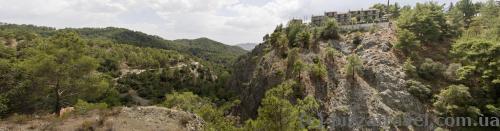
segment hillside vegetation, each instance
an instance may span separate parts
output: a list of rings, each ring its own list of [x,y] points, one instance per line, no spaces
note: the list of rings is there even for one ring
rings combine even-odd
[[[222,43],[205,38],[201,38],[192,40],[187,39],[175,40],[166,40],[160,37],[122,28],[109,27],[105,28],[67,28],[61,30],[75,32],[85,39],[106,40],[121,44],[127,44],[136,46],[170,50],[177,51],[186,55],[192,55],[213,63],[228,66],[239,56],[247,52],[239,47],[226,45]],[[50,36],[57,32],[55,28],[26,25],[5,24],[0,27],[0,29],[6,32],[17,33],[31,33],[38,34],[42,36]]]

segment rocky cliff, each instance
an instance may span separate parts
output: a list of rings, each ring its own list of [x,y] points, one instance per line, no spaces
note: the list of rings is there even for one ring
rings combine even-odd
[[[393,118],[423,114],[426,112],[423,104],[406,90],[405,74],[402,68],[403,62],[393,50],[393,45],[395,38],[393,29],[387,28],[376,32],[356,33],[349,33],[345,35],[339,40],[321,40],[314,43],[317,46],[310,49],[298,49],[298,58],[294,58],[289,52],[285,58],[268,44],[260,44],[250,53],[240,58],[235,65],[235,70],[230,85],[236,92],[240,92],[241,106],[237,109],[243,119],[252,118],[256,117],[260,102],[264,95],[265,91],[282,82],[287,79],[294,79],[299,83],[298,96],[313,95],[321,104],[321,109],[318,115],[323,121],[325,125],[330,125],[329,129],[338,129],[338,127],[331,125],[334,119],[344,118],[353,119],[351,122],[356,126],[347,127],[352,130],[365,128],[367,121],[357,120],[362,118],[366,120],[373,120],[381,122],[381,118]],[[354,79],[347,77],[344,68],[347,63],[346,57],[352,54],[356,54],[361,58],[363,67],[359,74],[354,76]],[[289,73],[293,70],[289,62],[292,59],[301,59],[307,66],[298,74]],[[327,75],[323,77],[318,77],[314,71],[313,66],[318,64],[323,64],[326,68]],[[374,128],[378,129],[382,128],[386,129],[395,128],[405,129],[412,128],[414,126],[395,127],[388,125],[377,124]],[[333,53],[337,53],[337,55],[329,55]]]

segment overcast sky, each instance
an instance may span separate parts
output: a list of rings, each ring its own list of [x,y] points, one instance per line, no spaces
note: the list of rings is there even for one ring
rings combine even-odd
[[[19,24],[31,24],[55,27],[59,28],[70,27],[105,27],[110,26],[126,28],[160,36],[169,39],[194,38],[205,37],[228,44],[234,44],[251,42],[256,43],[260,42],[263,35],[272,31],[277,24],[283,23],[292,18],[300,18],[309,17],[314,14],[318,15],[325,11],[341,11],[364,9],[375,3],[386,3],[386,0],[0,0],[0,22],[14,23]],[[402,4],[414,4],[417,2],[425,2],[430,0],[391,0],[391,2],[398,2]],[[442,3],[448,3],[458,1],[456,0],[438,0]]]

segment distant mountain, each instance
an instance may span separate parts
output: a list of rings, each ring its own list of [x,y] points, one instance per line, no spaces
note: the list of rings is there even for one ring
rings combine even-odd
[[[254,49],[258,44],[254,43],[244,43],[240,44],[234,45],[242,48],[245,50],[250,51]]]
[[[87,28],[67,29],[69,30],[73,30],[77,32],[81,35],[91,38],[107,38],[117,42],[118,43],[129,44],[137,46],[146,47],[158,48],[170,50],[174,50],[192,55],[214,63],[219,64],[226,66],[230,65],[235,59],[241,55],[245,54],[247,51],[238,47],[228,45],[206,38],[190,39],[168,40],[162,38],[158,36],[153,35],[149,35],[142,32],[129,30],[122,28],[109,27],[105,28]]]
[[[247,51],[239,47],[227,45],[207,38],[174,40],[167,40],[155,35],[150,35],[142,32],[130,30],[129,29],[112,27],[108,27],[104,28],[72,28],[60,29],[63,30],[74,31],[79,33],[82,37],[90,39],[96,39],[109,40],[121,44],[127,44],[142,47],[146,47],[178,51],[181,53],[195,56],[210,62],[227,66],[231,64],[237,57],[246,53]],[[50,36],[58,30],[51,27],[47,27],[30,25],[2,24],[0,28],[3,30],[8,29],[12,29],[19,30],[23,32],[32,32],[44,36]]]

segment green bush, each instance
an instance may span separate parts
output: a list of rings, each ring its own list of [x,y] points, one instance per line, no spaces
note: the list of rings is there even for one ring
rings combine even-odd
[[[403,51],[403,53],[407,54],[411,53],[411,51],[416,49],[419,47],[419,43],[415,35],[416,34],[414,34],[408,30],[404,29],[399,29],[397,33],[397,42],[395,46],[395,48],[399,49],[399,50]]]
[[[78,101],[77,99],[77,103],[74,106],[76,112],[82,114],[88,112],[88,111],[97,110],[107,109],[108,107],[109,106],[105,103],[89,103],[83,100],[79,99]]]
[[[8,106],[7,105],[8,99],[0,95],[0,117],[4,115],[4,113],[8,110]]]
[[[414,67],[412,63],[414,62],[409,58],[404,62],[403,69],[405,72],[408,78],[409,76],[410,78],[413,77],[417,76],[417,70],[415,66]]]
[[[319,62],[319,63],[313,65],[311,70],[312,70],[313,75],[318,78],[322,78],[326,77],[328,72],[325,65],[323,63]]]
[[[419,76],[427,80],[437,80],[434,78],[440,78],[442,75],[443,70],[444,72],[444,65],[438,62],[434,62],[432,59],[426,58],[423,63],[419,66],[418,71]]]
[[[191,92],[184,92],[180,93],[176,92],[174,92],[170,94],[167,94],[165,100],[161,105],[162,106],[169,108],[176,108],[181,109],[185,111],[193,112],[201,107],[205,105],[210,104],[211,103],[207,100],[194,94]]]
[[[432,93],[430,89],[429,90],[430,86],[428,85],[426,85],[418,81],[413,80],[409,80],[408,82],[407,80],[407,86],[409,93],[410,93],[414,96],[418,98],[420,101],[424,102],[429,101],[432,95]]]
[[[417,3],[416,7],[412,9],[408,10],[403,10],[401,14],[396,23],[398,28],[407,30],[415,35],[417,39],[423,42],[433,42],[442,39],[448,32],[448,28],[442,6],[435,2],[429,2],[427,3]]]
[[[469,92],[469,88],[463,85],[452,85],[450,86],[449,86],[445,89],[441,91],[437,96],[436,94],[436,100],[433,104],[437,113],[440,115],[453,116],[476,116],[480,114],[478,107],[472,106],[473,99],[470,93]]]
[[[340,37],[339,33],[339,29],[336,21],[332,19],[327,19],[325,24],[322,27],[323,29],[321,33],[321,38],[324,39],[339,39]]]

